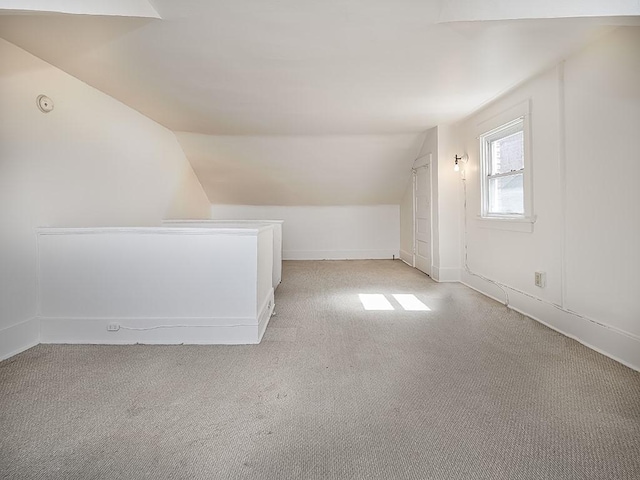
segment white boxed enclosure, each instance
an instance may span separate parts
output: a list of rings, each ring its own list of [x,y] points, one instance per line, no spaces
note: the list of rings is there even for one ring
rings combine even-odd
[[[38,229],[39,265],[39,310],[42,343],[165,344],[248,344],[260,342],[274,307],[272,280],[273,227],[265,225],[254,228],[48,228]]]
[[[268,225],[273,226],[273,286],[274,291],[280,283],[282,278],[283,235],[282,237],[283,220],[218,220],[212,219],[210,220],[167,220],[163,221],[163,226],[180,227],[210,227],[214,226],[220,228],[253,228]]]

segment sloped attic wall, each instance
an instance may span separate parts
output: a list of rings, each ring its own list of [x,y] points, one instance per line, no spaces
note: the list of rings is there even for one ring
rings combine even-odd
[[[178,132],[178,138],[213,204],[212,216],[220,219],[249,218],[286,220],[283,230],[285,259],[393,258],[399,256],[399,206],[408,173],[422,143],[423,134],[327,135],[217,136]]]
[[[179,132],[177,137],[202,184],[212,204],[301,206],[306,205],[372,205],[399,204],[408,173],[422,143],[423,133],[360,135],[274,135],[266,136],[244,135],[209,135]]]
[[[36,250],[34,228],[40,226],[134,226],[157,225],[167,217],[209,217],[210,204],[182,151],[173,133],[128,107],[7,42],[0,39],[0,194],[0,359],[38,342],[36,291]],[[53,99],[55,109],[46,115],[36,108],[36,96],[44,93]]]

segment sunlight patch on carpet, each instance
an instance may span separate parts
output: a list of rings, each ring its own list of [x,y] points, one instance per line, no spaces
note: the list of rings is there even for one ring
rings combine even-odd
[[[413,294],[393,294],[393,296],[403,308],[407,311],[430,311],[431,309],[421,301]]]
[[[370,311],[391,311],[396,309],[384,294],[358,294],[359,298],[365,310]],[[430,311],[432,310],[413,294],[392,294],[392,296],[405,311]]]
[[[360,301],[365,309],[366,310],[394,310],[394,308],[391,304],[383,294],[359,294]]]

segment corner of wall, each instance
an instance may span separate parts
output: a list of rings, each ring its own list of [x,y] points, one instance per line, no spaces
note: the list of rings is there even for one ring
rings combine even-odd
[[[37,345],[40,343],[40,320],[35,317],[30,319],[0,330],[0,361],[11,357]]]
[[[461,281],[461,273],[459,268],[445,268],[434,266],[432,266],[432,273],[431,278],[436,281],[440,283],[456,283]]]
[[[175,132],[171,131],[174,140],[178,146],[183,158],[186,168],[180,181],[178,183],[172,201],[167,210],[166,219],[208,219],[212,218],[212,204],[203,186],[183,148]]]

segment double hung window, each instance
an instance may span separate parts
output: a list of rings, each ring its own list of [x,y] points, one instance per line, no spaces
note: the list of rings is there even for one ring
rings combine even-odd
[[[525,140],[524,117],[520,117],[481,135],[480,142],[482,177],[482,217],[488,217],[507,218],[524,217],[526,212],[525,197],[526,175],[525,164],[528,160],[525,154]]]

